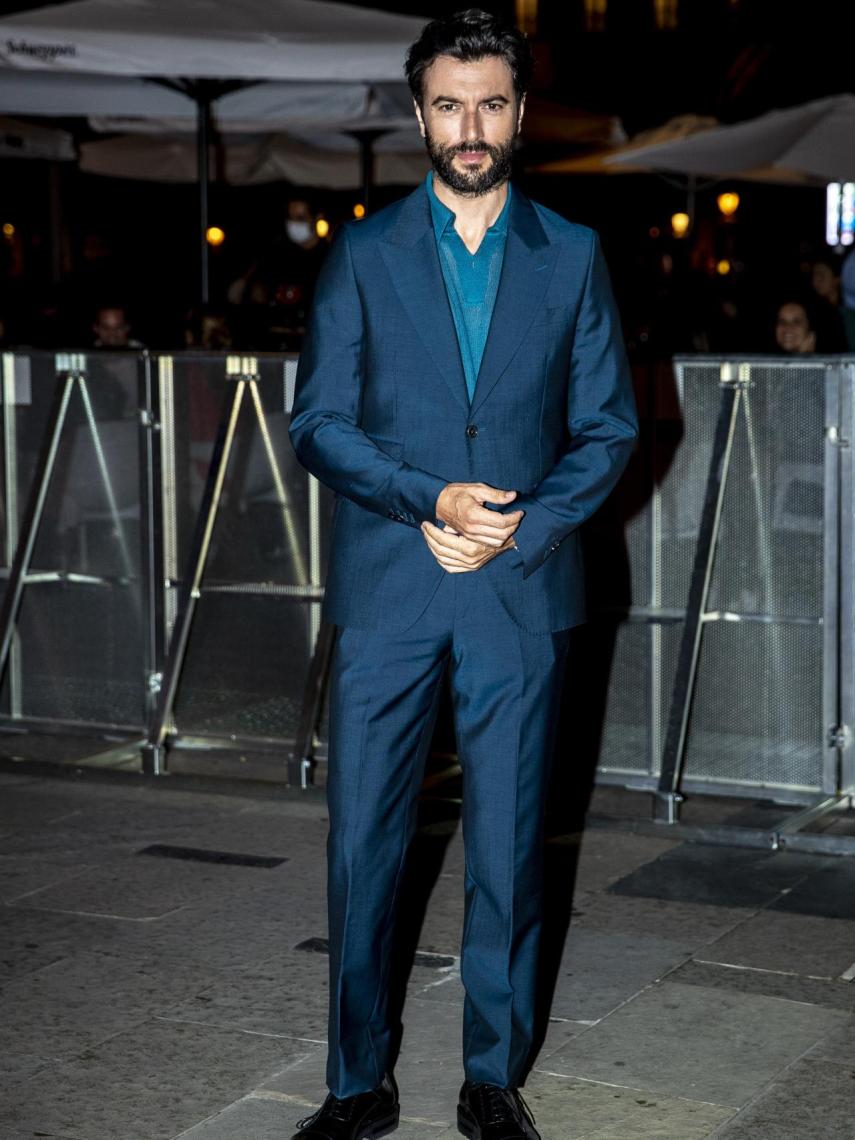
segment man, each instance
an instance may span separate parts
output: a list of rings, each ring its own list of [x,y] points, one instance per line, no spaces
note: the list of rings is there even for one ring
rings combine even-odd
[[[434,171],[407,199],[340,232],[321,277],[298,376],[290,433],[299,459],[338,495],[325,602],[327,619],[339,627],[332,667],[329,770],[330,1093],[320,1110],[297,1126],[300,1140],[360,1140],[393,1132],[398,1120],[398,1092],[389,1069],[393,1030],[386,1017],[386,990],[395,904],[444,671],[449,669],[463,782],[466,894],[461,969],[466,992],[459,1126],[465,1136],[495,1140],[538,1137],[518,1090],[532,1042],[542,885],[542,816],[569,628],[583,620],[582,573],[576,530],[610,492],[628,458],[637,429],[619,323],[596,236],[529,201],[508,182],[514,139],[522,120],[531,59],[523,35],[492,16],[473,10],[430,23],[408,53],[406,71]]]
[[[102,304],[96,309],[92,325],[93,347],[120,350],[135,350],[144,347],[141,342],[131,337],[131,329],[125,308],[117,304]]]

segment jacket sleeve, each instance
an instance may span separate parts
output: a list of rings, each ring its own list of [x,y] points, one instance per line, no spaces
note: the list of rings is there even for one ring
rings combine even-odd
[[[425,520],[434,521],[436,500],[447,480],[389,456],[359,426],[364,368],[364,316],[353,266],[348,230],[345,225],[336,238],[319,278],[305,340],[298,364],[294,402],[289,432],[298,460],[325,485],[363,507],[416,528]]]
[[[524,578],[539,568],[564,539],[594,513],[615,486],[630,457],[638,431],[635,403],[619,317],[598,236],[594,233],[586,279],[574,333],[567,405],[568,445],[558,461],[530,493],[520,495],[503,510],[512,511],[521,508],[526,511],[515,537]]]

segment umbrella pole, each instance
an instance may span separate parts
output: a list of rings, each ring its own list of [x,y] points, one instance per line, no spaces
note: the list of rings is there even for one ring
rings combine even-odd
[[[370,203],[374,187],[375,161],[374,144],[377,138],[388,132],[384,130],[355,130],[349,133],[357,140],[360,150],[360,175],[362,200],[366,213],[370,212]]]
[[[208,224],[209,156],[210,114],[210,100],[205,92],[196,91],[195,95],[197,106],[197,163],[199,195],[200,271],[200,285],[201,303],[207,306],[209,299],[209,269],[207,236]]]

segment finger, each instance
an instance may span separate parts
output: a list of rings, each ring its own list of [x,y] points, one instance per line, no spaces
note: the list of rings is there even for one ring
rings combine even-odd
[[[504,504],[512,501],[516,496],[517,492],[512,490],[504,490],[495,488],[485,484],[476,484],[472,486],[472,493],[480,501],[487,501],[499,504]]]
[[[432,549],[458,556],[462,554],[471,555],[476,555],[483,552],[483,544],[466,538],[457,534],[446,536],[443,531],[435,529],[432,533],[426,532],[425,537],[428,544]]]
[[[468,528],[478,525],[501,528],[519,525],[524,515],[522,510],[506,513],[499,513],[481,506],[473,505],[463,513],[463,518]]]

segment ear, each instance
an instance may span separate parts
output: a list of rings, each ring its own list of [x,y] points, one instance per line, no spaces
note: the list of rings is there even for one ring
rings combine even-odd
[[[414,98],[413,103],[415,112],[418,122],[421,136],[424,140],[426,136],[426,130],[422,111],[417,101]]]
[[[525,104],[526,96],[524,95],[521,100],[518,111],[517,124],[517,131],[521,130],[525,109]]]

